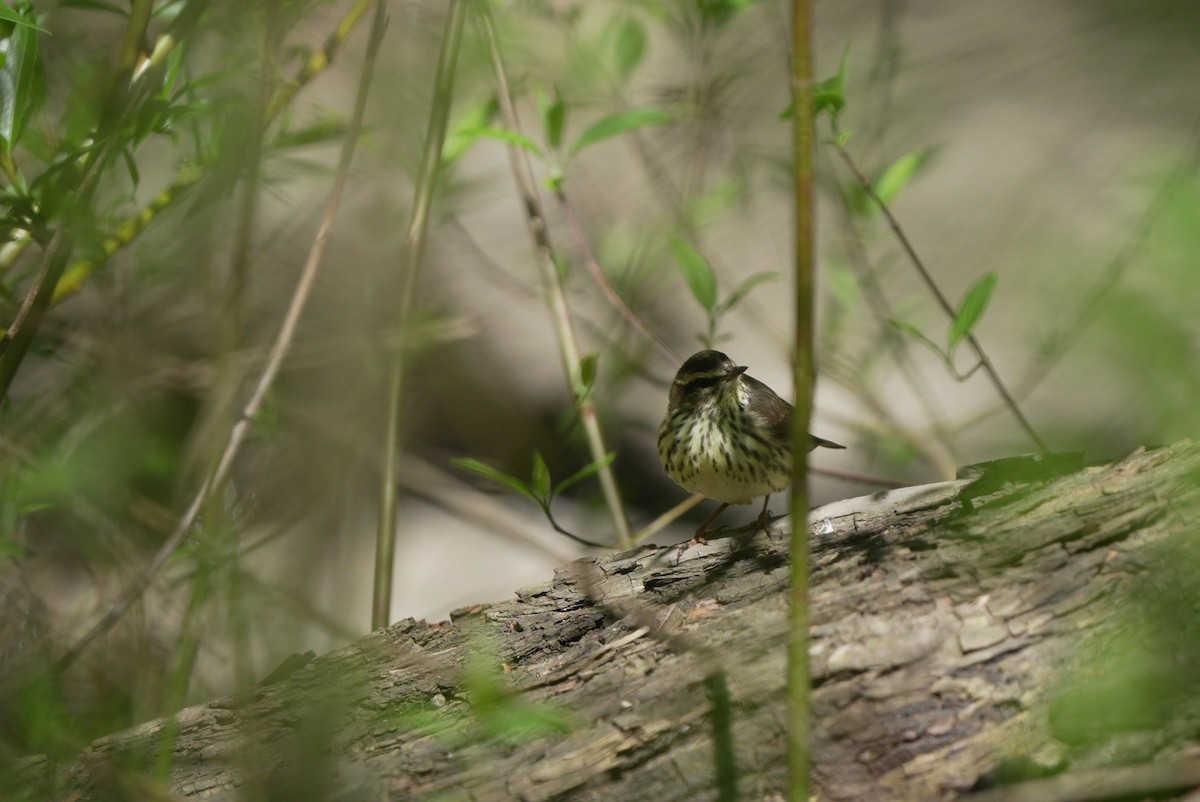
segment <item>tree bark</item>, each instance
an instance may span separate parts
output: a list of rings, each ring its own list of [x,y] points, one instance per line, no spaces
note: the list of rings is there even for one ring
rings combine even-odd
[[[772,532],[733,552],[731,540],[679,552],[650,546],[568,564],[549,583],[518,591],[514,600],[458,610],[447,625],[406,620],[308,664],[278,682],[180,712],[167,787],[178,797],[303,799],[670,800],[780,798],[785,781],[785,639],[788,591],[787,538]],[[1031,465],[1054,469],[1053,459],[986,466],[961,480],[831,504],[812,512],[811,646],[815,785],[822,800],[956,799],[971,789],[1049,774],[1063,787],[1086,769],[1100,789],[1055,791],[1043,780],[988,793],[1004,799],[1104,799],[1104,771],[1140,762],[1158,793],[1181,794],[1200,780],[1187,758],[1200,715],[1184,706],[1128,727],[1090,714],[1071,720],[1072,700],[1105,663],[1087,660],[1121,631],[1133,591],[1165,549],[1196,544],[1195,514],[1200,506],[1200,450],[1187,442],[1053,478],[1018,478]],[[46,758],[28,758],[26,775],[55,795],[95,799],[143,785],[170,728],[160,720],[98,741],[74,762],[54,769]]]

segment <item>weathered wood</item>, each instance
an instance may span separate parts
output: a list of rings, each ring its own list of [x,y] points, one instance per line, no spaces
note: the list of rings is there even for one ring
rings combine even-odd
[[[744,799],[773,798],[785,785],[784,643],[788,577],[785,537],[761,535],[736,555],[725,540],[685,552],[649,547],[569,564],[549,583],[520,591],[511,601],[457,611],[450,625],[405,621],[314,661],[277,684],[180,712],[170,785],[179,796],[233,799],[249,783],[297,788],[298,798],[668,800],[717,799],[716,765],[733,766]],[[1011,757],[1062,770],[1067,749],[1047,734],[1042,694],[1064,667],[1080,634],[1098,632],[1151,550],[1172,538],[1195,537],[1200,452],[1188,443],[1049,480],[990,488],[964,480],[843,502],[813,511],[812,635],[815,779],[822,800],[951,799]],[[96,799],[97,787],[151,766],[165,727],[160,720],[97,742],[76,762],[53,773],[45,760],[32,760],[26,770],[61,793],[72,788]],[[502,717],[527,704],[564,711],[572,723],[567,732],[499,742]],[[510,701],[488,701],[465,667],[490,655],[500,681],[516,693]],[[714,736],[712,696],[729,698],[728,728]]]

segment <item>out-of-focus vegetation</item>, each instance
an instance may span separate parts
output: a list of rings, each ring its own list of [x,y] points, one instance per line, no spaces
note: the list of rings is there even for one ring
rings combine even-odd
[[[421,281],[409,320],[395,315],[404,279],[398,266],[430,109],[445,3],[393,3],[363,137],[332,244],[289,357],[232,469],[165,570],[121,621],[61,672],[52,666],[148,563],[208,475],[260,372],[316,230],[361,68],[370,2],[304,0],[21,3],[0,6],[0,326],[6,330],[0,368],[0,784],[19,755],[71,756],[92,738],[255,681],[290,652],[348,640],[366,627],[365,584],[386,424],[387,366],[397,348],[406,354],[397,611],[423,613],[421,589],[459,582],[458,603],[474,601],[484,574],[499,574],[467,542],[543,559],[553,531],[535,516],[522,521],[516,544],[494,538],[507,503],[480,483],[464,503],[462,465],[516,488],[589,541],[616,542],[595,475],[608,458],[630,523],[639,528],[683,497],[658,469],[652,438],[678,361],[704,344],[724,349],[775,388],[788,387],[790,185],[786,23],[779,4],[748,0],[621,0],[490,2],[494,44],[474,9],[465,31]],[[957,465],[1034,448],[975,366],[965,335],[976,333],[1028,419],[1054,450],[1083,449],[1092,460],[1198,432],[1200,137],[1191,78],[1200,68],[1200,24],[1194,2],[1027,4],[1026,12],[882,0],[817,5],[818,75],[840,77],[823,97],[839,99],[837,132],[821,119],[817,434],[852,445],[839,470],[916,482],[950,474]],[[1153,696],[1195,662],[1146,629],[1122,648],[1083,657]],[[566,309],[553,316],[507,155],[510,145],[530,157]],[[1172,558],[1130,620],[1163,616],[1190,633],[1196,609],[1186,578],[1195,560]],[[957,328],[930,297],[871,194],[886,202],[957,312]],[[491,52],[498,43],[521,128],[505,120]],[[817,500],[872,492],[872,483],[818,478]],[[578,339],[577,370],[566,371],[555,326],[567,325]],[[607,450],[589,449],[582,423],[592,407]],[[1081,706],[1069,692],[1053,703],[1068,730]],[[1149,716],[1175,699],[1161,694],[1136,712]],[[838,155],[841,147],[865,176],[869,193]],[[449,526],[475,527],[471,542]]]

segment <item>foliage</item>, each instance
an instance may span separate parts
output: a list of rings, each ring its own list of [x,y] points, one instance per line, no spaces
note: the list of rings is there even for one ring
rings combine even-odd
[[[290,650],[330,646],[360,634],[357,524],[375,505],[387,364],[398,348],[413,359],[402,421],[407,460],[443,467],[454,452],[456,466],[530,501],[548,520],[564,494],[593,501],[599,472],[611,467],[637,518],[654,518],[674,501],[651,447],[668,378],[695,340],[755,366],[787,353],[736,355],[784,338],[791,149],[777,6],[752,0],[490,3],[512,79],[507,99],[493,76],[487,37],[471,25],[460,63],[417,309],[403,321],[393,314],[403,284],[395,264],[426,129],[441,4],[419,3],[392,19],[374,103],[318,300],[300,321],[297,346],[233,470],[152,589],[153,600],[99,641],[76,673],[52,676],[53,655],[32,654],[29,681],[3,716],[0,783],[11,757],[40,751],[65,760],[97,736],[252,682]],[[99,615],[158,547],[212,467],[216,446],[235,425],[316,229],[314,201],[327,191],[335,147],[348,135],[349,87],[360,65],[363,3],[27,2],[0,3],[0,328],[9,336],[0,347],[0,578],[57,577],[38,591],[56,604],[28,616],[69,641]],[[1127,156],[1145,176],[1132,182],[1106,161],[1104,208],[1147,209],[1121,249],[1089,233],[1122,226],[1091,208],[1033,206],[1053,170],[1034,172],[1019,192],[1035,211],[994,212],[1001,186],[960,186],[965,152],[986,150],[936,115],[939,94],[924,86],[931,68],[892,38],[889,49],[820,41],[827,77],[815,85],[820,208],[820,426],[856,431],[855,469],[918,481],[1027,444],[983,402],[957,388],[981,363],[972,341],[1004,353],[1003,371],[1055,447],[1084,447],[1094,457],[1198,432],[1195,315],[1197,234],[1195,168],[1148,150]],[[542,220],[568,308],[549,324],[503,150],[526,152],[552,205]],[[482,731],[506,744],[560,727],[555,715],[523,709],[490,660],[467,678]],[[910,237],[938,283],[967,287],[944,317],[914,274],[897,235]],[[1094,658],[1112,677],[1152,677],[1163,670],[1136,639],[1125,653]],[[416,470],[402,476],[401,533],[425,518],[415,501],[438,490]],[[586,404],[604,426],[606,447],[580,460],[577,431]],[[579,336],[578,369],[562,370],[547,331],[564,325]],[[968,205],[1001,234],[953,229]],[[505,123],[501,99],[514,101],[525,127]],[[1087,708],[1067,693],[1058,703],[1069,719]],[[947,258],[959,238],[971,242],[970,259]],[[870,493],[875,485],[843,483],[839,495]],[[861,164],[862,182],[840,160],[839,149]],[[548,466],[584,465],[556,481]],[[1110,59],[1133,71],[1140,59]],[[1113,719],[1132,714],[1114,701]]]

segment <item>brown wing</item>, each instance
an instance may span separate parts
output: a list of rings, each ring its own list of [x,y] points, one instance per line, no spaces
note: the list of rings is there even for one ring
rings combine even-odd
[[[794,410],[793,405],[781,398],[767,385],[749,376],[743,375],[740,379],[747,384],[750,390],[747,404],[748,410],[760,416],[767,422],[773,437],[783,442],[790,442]],[[810,450],[819,446],[834,449],[844,449],[845,446],[810,434],[811,442]]]
[[[773,437],[785,443],[790,441],[794,408],[790,403],[781,398],[767,385],[749,376],[743,374],[741,379],[748,387],[747,411],[755,414],[765,421]]]

